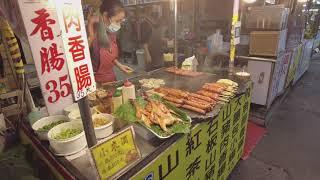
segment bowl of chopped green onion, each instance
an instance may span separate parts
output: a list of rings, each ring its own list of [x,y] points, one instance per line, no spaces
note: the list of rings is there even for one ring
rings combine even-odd
[[[42,140],[48,140],[48,135],[47,135],[50,130],[54,127],[62,123],[68,122],[69,120],[66,116],[60,115],[56,115],[58,116],[51,116],[42,118],[35,122],[32,126],[33,130],[37,133],[38,137]]]
[[[69,155],[74,154],[80,151],[87,146],[87,144],[84,133],[82,123],[80,122],[75,121],[71,122],[68,122],[60,124],[51,129],[48,133],[48,137],[51,149],[57,154]]]

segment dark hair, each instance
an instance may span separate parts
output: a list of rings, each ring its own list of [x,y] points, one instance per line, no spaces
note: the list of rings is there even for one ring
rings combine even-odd
[[[109,17],[114,16],[118,13],[122,11],[124,11],[124,7],[120,0],[103,0],[101,5],[100,8],[100,13],[103,14],[105,12],[107,12]]]

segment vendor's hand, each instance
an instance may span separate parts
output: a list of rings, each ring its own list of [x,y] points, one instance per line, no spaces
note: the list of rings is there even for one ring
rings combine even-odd
[[[88,17],[88,24],[91,25],[92,25],[99,22],[100,21],[100,17],[96,15],[90,14]]]
[[[150,55],[146,55],[146,63],[149,64],[152,62],[152,59]]]
[[[129,74],[135,71],[130,67],[125,65],[121,65],[121,70],[126,73]]]

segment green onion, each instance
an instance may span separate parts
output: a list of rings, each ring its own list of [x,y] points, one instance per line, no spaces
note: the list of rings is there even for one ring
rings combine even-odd
[[[59,120],[61,121],[54,122],[44,126],[43,127],[38,129],[37,131],[43,132],[47,132],[53,128],[54,127],[67,121],[63,120]]]
[[[63,130],[54,137],[54,139],[59,140],[66,140],[75,136],[76,136],[82,132],[82,130],[80,129],[65,129]]]

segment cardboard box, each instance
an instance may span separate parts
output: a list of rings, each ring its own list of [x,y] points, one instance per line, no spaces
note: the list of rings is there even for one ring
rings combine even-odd
[[[254,31],[250,33],[250,37],[249,54],[255,56],[277,57],[280,52],[285,50],[287,30],[282,30],[284,31]]]
[[[292,11],[294,7],[295,1],[296,0],[279,0],[278,4],[284,5],[286,7],[290,9],[290,11]]]
[[[250,7],[247,14],[246,21],[246,28],[249,30],[268,30],[279,31],[287,28],[288,19],[289,13],[289,9],[282,6],[265,6],[263,7]]]

